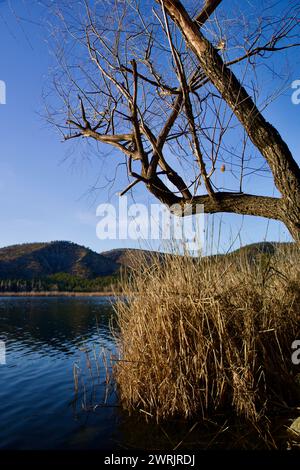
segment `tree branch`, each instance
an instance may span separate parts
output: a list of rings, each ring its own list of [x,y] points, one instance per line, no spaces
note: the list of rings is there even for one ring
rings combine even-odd
[[[139,153],[142,164],[142,175],[144,176],[147,172],[148,166],[149,164],[147,156],[144,150],[143,144],[141,136],[140,127],[138,117],[138,107],[137,103],[138,93],[138,84],[137,65],[135,60],[132,60],[131,63],[133,70],[133,98],[130,104],[130,108],[132,113],[132,119],[134,131],[136,147],[137,147],[137,152]]]
[[[214,199],[206,195],[197,196],[193,198],[192,204],[196,207],[197,204],[204,204],[204,213],[211,214],[223,212],[245,215],[262,216],[260,217],[271,218],[277,220],[283,220],[282,213],[283,207],[283,203],[282,199],[275,198],[271,197],[246,194],[223,192],[217,192]]]
[[[205,164],[201,150],[196,128],[193,110],[191,101],[189,93],[189,89],[183,65],[180,56],[174,46],[169,26],[168,20],[164,6],[163,0],[161,0],[162,8],[164,16],[166,31],[170,46],[174,62],[176,65],[178,79],[183,93],[184,101],[184,105],[192,138],[193,145],[194,149],[194,153],[197,159],[202,177],[207,191],[210,196],[214,198],[214,192],[210,181],[208,177]]]
[[[202,27],[203,25],[212,14],[221,2],[223,0],[206,0],[204,8],[201,11],[196,17],[194,21],[197,23],[198,27]]]

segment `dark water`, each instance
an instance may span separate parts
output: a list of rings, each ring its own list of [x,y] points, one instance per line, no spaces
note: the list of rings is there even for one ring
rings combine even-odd
[[[108,357],[114,350],[114,342],[111,336],[109,325],[112,309],[108,298],[65,298],[0,298],[0,340],[6,343],[6,365],[0,365],[0,448],[28,449],[51,448],[98,448],[107,449],[117,446],[120,435],[117,425],[119,419],[115,393],[111,389],[106,399],[106,406],[93,408],[89,405],[103,405],[107,388],[105,384],[106,372],[101,361],[103,350]],[[79,385],[77,395],[74,391],[73,363],[77,363]],[[87,364],[87,356],[84,350],[89,349],[94,376],[92,381]],[[96,357],[101,370],[95,372]]]

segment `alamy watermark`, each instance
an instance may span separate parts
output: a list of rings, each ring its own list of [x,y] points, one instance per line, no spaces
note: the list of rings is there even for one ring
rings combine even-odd
[[[296,105],[299,105],[300,103],[300,80],[294,80],[292,83],[291,88],[295,90],[292,94],[291,99],[292,103]]]
[[[0,105],[5,105],[6,103],[6,83],[2,80],[0,80]]]
[[[0,365],[5,365],[6,363],[6,349],[5,342],[0,340]]]
[[[184,204],[186,205],[175,204],[170,207],[157,203],[150,204],[149,206],[142,204],[129,204],[126,196],[118,199],[118,205],[108,204],[100,204],[97,209],[96,214],[100,219],[96,229],[97,237],[102,240],[131,240],[173,242],[182,242],[185,248],[194,254],[199,254],[203,251],[204,241],[204,208],[203,204]]]
[[[293,340],[292,346],[293,352],[291,357],[293,365],[300,365],[300,340],[295,340],[294,342]]]

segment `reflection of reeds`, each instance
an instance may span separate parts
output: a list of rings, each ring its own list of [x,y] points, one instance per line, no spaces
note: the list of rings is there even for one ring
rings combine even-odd
[[[108,385],[110,381],[111,376],[110,369],[107,357],[107,353],[106,352],[103,348],[102,351],[102,361],[104,366],[105,372],[105,383]]]
[[[98,379],[100,376],[100,367],[98,357],[96,352],[96,348],[94,344],[93,346],[93,350],[94,362],[96,367],[97,375]]]
[[[74,385],[75,393],[79,392],[78,391],[78,365],[75,363],[74,362],[73,369],[73,373]]]
[[[76,403],[81,399],[81,409],[87,411],[94,410],[99,407],[109,406],[109,399],[114,388],[114,383],[112,379],[113,361],[113,355],[102,346],[98,352],[95,344],[93,344],[90,350],[87,346],[84,346],[79,349],[83,355],[84,365],[81,369],[78,364],[74,362],[73,369],[73,373],[75,396],[73,401],[73,405],[76,409]],[[99,365],[102,364],[102,369]],[[102,377],[103,382],[100,381]],[[101,396],[99,399],[99,393]]]
[[[297,392],[293,378],[295,371],[291,362],[291,344],[300,332],[299,302],[300,298],[300,276],[299,251],[295,248],[295,255],[259,256],[254,261],[246,256],[203,259],[198,260],[185,256],[166,256],[163,260],[154,254],[151,261],[144,259],[132,272],[128,280],[123,282],[122,296],[115,305],[119,331],[117,337],[121,360],[116,362],[115,375],[122,404],[127,410],[141,410],[145,416],[154,416],[157,421],[177,417],[210,419],[217,414],[227,413],[249,422],[272,444],[267,428],[268,417],[276,410],[295,405]],[[259,426],[263,421],[266,427],[264,431]]]

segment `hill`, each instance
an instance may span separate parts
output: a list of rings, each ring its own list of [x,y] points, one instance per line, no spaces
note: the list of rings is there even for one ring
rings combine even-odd
[[[229,256],[235,257],[237,256],[246,257],[249,261],[253,261],[257,258],[265,255],[271,257],[276,255],[291,254],[296,254],[298,258],[299,252],[295,243],[266,242],[260,242],[247,245],[231,252]]]
[[[111,259],[77,244],[63,241],[58,241],[47,243],[39,243],[16,245],[3,248],[0,249],[0,279],[20,279],[25,280],[40,279],[60,273],[63,273],[83,279],[92,279],[101,276],[108,276],[118,271],[119,265]]]
[[[232,257],[234,258],[239,256],[246,257],[251,261],[262,255],[267,255],[272,256],[283,252],[293,252],[296,246],[295,243],[265,242],[259,242],[257,243],[250,244],[239,248],[226,254],[221,254],[204,257],[207,259],[212,258],[217,260],[223,257]],[[154,253],[163,259],[164,255],[163,253],[140,249],[133,249],[119,248],[100,253],[120,266],[132,267],[139,262],[151,259],[151,255]]]
[[[120,266],[127,267],[131,268],[136,266],[138,263],[145,262],[150,262],[152,255],[156,255],[163,258],[164,254],[159,252],[147,250],[139,249],[132,249],[121,248],[115,249],[100,253],[108,259],[114,262]]]

